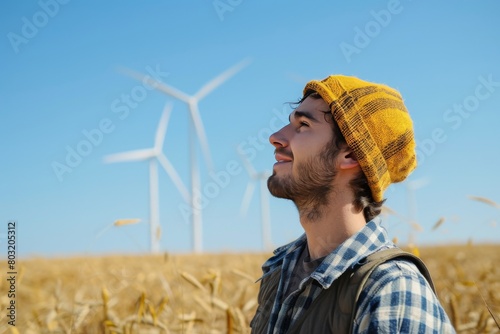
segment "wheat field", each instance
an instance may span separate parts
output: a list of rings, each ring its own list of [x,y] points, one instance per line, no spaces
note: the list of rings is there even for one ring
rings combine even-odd
[[[227,254],[180,255],[80,257],[55,259],[35,258],[18,261],[17,293],[16,300],[18,309],[16,328],[7,324],[6,312],[1,313],[0,332],[5,333],[241,333],[249,333],[249,323],[256,309],[256,298],[259,285],[253,282],[261,275],[260,267],[270,254]],[[458,333],[500,333],[494,318],[500,319],[500,245],[463,245],[414,249],[426,263],[433,277],[439,297]],[[4,311],[9,303],[6,280],[0,282],[0,306]]]

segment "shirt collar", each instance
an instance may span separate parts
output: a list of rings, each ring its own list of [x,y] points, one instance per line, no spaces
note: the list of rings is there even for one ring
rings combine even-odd
[[[285,256],[291,253],[300,248],[304,247],[307,241],[306,235],[304,232],[298,239],[276,249],[273,252],[274,255],[265,262],[262,267],[263,272],[265,277],[268,272],[272,271],[277,267],[281,265]]]
[[[394,247],[394,245],[389,239],[385,228],[381,226],[381,219],[376,217],[366,224],[362,229],[345,241],[329,254],[312,274],[311,278],[316,280],[325,289],[329,288],[332,283],[349,268],[353,267],[369,255],[381,249],[385,248]],[[302,249],[307,243],[307,239],[305,233],[292,242],[276,249],[273,256],[262,265],[263,277],[282,264],[285,257],[298,249]]]
[[[384,248],[394,247],[394,244],[390,241],[385,228],[381,226],[381,221],[379,217],[376,217],[366,224],[362,229],[345,241],[329,254],[313,273],[311,277],[319,282],[325,290],[329,288],[331,284],[347,270],[355,266],[369,255]]]

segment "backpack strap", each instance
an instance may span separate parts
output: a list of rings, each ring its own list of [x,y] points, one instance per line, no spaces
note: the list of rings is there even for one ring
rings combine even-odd
[[[434,292],[434,286],[428,270],[420,259],[413,254],[405,252],[398,248],[391,248],[375,252],[368,256],[352,267],[344,272],[339,278],[335,280],[329,288],[321,292],[315,299],[306,311],[292,325],[286,333],[292,334],[333,332],[336,333],[352,333],[354,321],[357,309],[357,303],[360,295],[363,290],[368,279],[375,269],[380,265],[388,261],[395,259],[408,261],[416,265],[418,269],[428,282]],[[325,319],[319,323],[318,319]],[[320,284],[315,281],[311,284]]]
[[[352,333],[353,324],[356,312],[357,303],[361,293],[368,279],[374,270],[380,265],[392,259],[405,260],[409,261],[415,265],[428,282],[433,292],[435,293],[435,288],[430,273],[421,259],[414,255],[397,248],[391,248],[376,252],[368,256],[353,269],[354,271],[351,276],[351,280],[355,282],[359,282],[357,287],[356,294],[351,297],[353,301],[351,315],[350,328],[349,333]]]

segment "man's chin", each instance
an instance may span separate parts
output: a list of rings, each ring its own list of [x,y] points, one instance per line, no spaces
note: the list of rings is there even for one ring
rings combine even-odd
[[[269,177],[269,178],[267,182],[268,188],[270,192],[274,197],[286,199],[292,199],[289,183],[281,179],[277,176],[275,172]]]

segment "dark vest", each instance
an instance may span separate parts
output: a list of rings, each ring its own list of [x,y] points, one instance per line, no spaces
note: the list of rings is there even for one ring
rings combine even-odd
[[[326,289],[320,293],[301,317],[294,322],[286,333],[293,334],[352,333],[358,299],[369,276],[377,266],[392,259],[407,260],[415,264],[419,270],[429,283],[433,291],[434,286],[429,273],[423,262],[417,257],[398,248],[393,248],[376,252],[368,256],[357,266],[345,272]],[[281,266],[262,279],[258,299],[258,306],[256,314],[251,323],[252,333],[259,334],[266,333],[271,311],[274,303],[281,275]],[[319,284],[314,280],[312,284]]]

